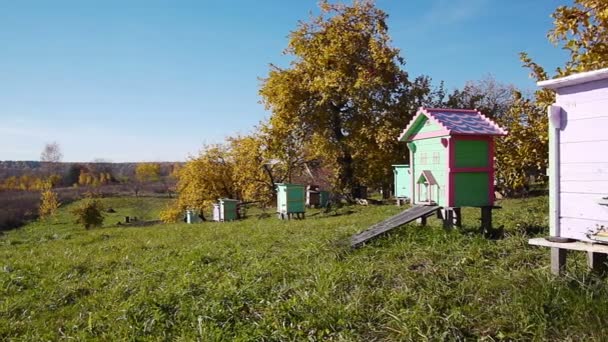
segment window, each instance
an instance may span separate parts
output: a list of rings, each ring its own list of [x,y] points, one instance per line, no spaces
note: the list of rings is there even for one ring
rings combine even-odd
[[[427,164],[427,154],[425,153],[421,153],[420,158],[420,164]]]
[[[440,156],[439,152],[433,152],[433,164],[439,164],[440,162]]]

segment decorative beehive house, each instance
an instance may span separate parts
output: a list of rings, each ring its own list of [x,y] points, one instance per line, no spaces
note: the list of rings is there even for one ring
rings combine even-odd
[[[394,197],[396,198],[398,206],[403,202],[405,202],[410,199],[411,193],[411,173],[410,166],[406,164],[399,165],[393,165],[394,181]]]
[[[293,217],[298,218],[304,218],[306,206],[306,186],[299,184],[277,183],[276,185],[277,191],[277,214],[280,219],[289,219]]]
[[[493,235],[492,218],[492,210],[498,208],[494,206],[494,137],[508,134],[505,130],[476,110],[425,108],[421,107],[399,137],[399,141],[408,142],[410,165],[394,165],[396,195],[409,197],[413,206],[351,237],[351,247],[357,247],[390,230],[416,220],[424,226],[428,217],[436,215],[443,221],[444,228],[450,228],[461,225],[461,207],[479,207],[481,212],[481,232]],[[410,182],[406,185],[400,185],[401,182]]]
[[[548,108],[549,130],[549,207],[550,237],[530,239],[530,244],[552,247],[552,273],[560,273],[565,265],[567,250],[578,250],[588,252],[588,265],[595,269],[606,270],[608,234],[608,152],[608,142],[607,138],[608,126],[608,68],[540,82],[538,86],[556,91],[556,102]]]
[[[238,200],[228,199],[219,199],[218,203],[214,204],[213,211],[213,220],[219,222],[230,221],[237,220],[238,216],[237,212]]]
[[[494,206],[494,137],[508,134],[505,130],[476,110],[420,108],[414,117],[399,137],[399,141],[407,142],[410,154],[410,186],[406,188],[413,204],[425,204],[451,208],[456,207],[483,207]]]

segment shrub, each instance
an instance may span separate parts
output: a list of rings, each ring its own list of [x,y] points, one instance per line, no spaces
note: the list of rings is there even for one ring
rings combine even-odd
[[[39,214],[41,218],[45,219],[51,217],[55,215],[61,203],[59,202],[57,193],[52,190],[52,183],[46,182],[43,187],[41,194],[41,200],[39,208]]]
[[[173,202],[166,206],[164,210],[160,212],[160,218],[163,222],[168,223],[172,223],[179,222],[182,217],[183,219],[184,211],[182,208],[177,205],[177,203]]]
[[[85,229],[101,226],[104,220],[103,213],[103,207],[100,201],[96,199],[89,198],[82,201],[82,203],[72,210],[72,214],[76,216],[76,223],[83,225]]]

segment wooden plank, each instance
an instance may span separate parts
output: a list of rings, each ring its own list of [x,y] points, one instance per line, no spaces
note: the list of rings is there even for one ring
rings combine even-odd
[[[563,163],[585,163],[589,162],[596,163],[608,163],[608,153],[604,153],[608,150],[608,139],[603,141],[598,141],[575,143],[560,143],[560,158]]]
[[[561,229],[560,236],[585,241],[589,241],[586,235],[589,230],[595,230],[598,224],[601,225],[608,226],[608,221],[600,221],[591,219],[581,218],[562,217],[560,220]]]
[[[608,245],[596,243],[582,242],[580,241],[568,243],[563,243],[553,242],[549,241],[544,238],[534,238],[527,241],[531,245],[546,247],[557,248],[568,250],[573,250],[589,252],[601,253],[608,254]]]
[[[561,133],[560,141],[562,144],[567,143],[578,142],[607,140],[606,129],[608,126],[608,115],[604,116],[597,116],[582,120],[577,120],[573,118],[567,121],[565,129]]]
[[[600,205],[598,203],[602,198],[608,195],[607,193],[599,194],[574,193],[562,192],[560,198],[560,217],[579,218],[589,220],[608,221],[608,208]]]
[[[368,229],[351,237],[351,246],[356,247],[369,240],[390,230],[413,221],[419,218],[431,215],[439,209],[439,206],[415,206],[374,225]]]
[[[595,197],[601,197],[608,196],[608,180],[579,180],[563,181],[562,179],[561,185],[561,189],[562,193],[572,193],[593,194],[598,195]]]
[[[568,163],[564,161],[561,166],[560,175],[560,179],[562,182],[569,181],[608,181],[608,162],[602,163]]]

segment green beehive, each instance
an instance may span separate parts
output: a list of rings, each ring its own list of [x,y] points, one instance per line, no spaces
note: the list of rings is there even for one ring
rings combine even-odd
[[[306,189],[304,185],[297,184],[277,183],[277,212],[280,219],[290,218],[295,214],[296,217],[304,217],[306,202]]]
[[[410,198],[411,194],[411,171],[409,165],[405,164],[401,165],[393,165],[394,169],[394,196],[398,199],[405,199]]]
[[[220,199],[217,204],[214,205],[213,216],[214,221],[232,221],[238,218],[237,212],[237,208],[238,200],[228,199]]]
[[[330,195],[329,191],[325,191],[321,190],[320,193],[320,207],[322,208],[326,208],[329,203],[329,195]]]

